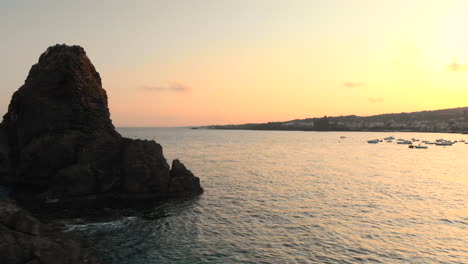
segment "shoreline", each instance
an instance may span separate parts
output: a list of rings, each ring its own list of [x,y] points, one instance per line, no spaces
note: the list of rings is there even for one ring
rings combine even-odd
[[[251,128],[253,129],[245,128],[229,128],[221,127],[223,128],[207,127],[199,127],[195,129],[217,130],[235,130],[258,131],[287,131],[310,132],[370,132],[393,133],[438,133],[457,134],[461,134],[465,135],[468,134],[468,132],[456,131],[428,131],[406,130],[316,130],[294,129],[261,129],[255,128],[257,129]]]

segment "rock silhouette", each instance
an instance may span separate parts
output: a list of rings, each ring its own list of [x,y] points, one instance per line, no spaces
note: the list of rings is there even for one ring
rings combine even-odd
[[[48,48],[39,58],[39,62],[32,67],[24,85],[15,92],[0,127],[0,185],[8,186],[16,192],[26,193],[31,196],[42,199],[75,199],[80,197],[103,198],[116,197],[128,199],[167,197],[203,193],[198,179],[178,161],[174,161],[176,168],[171,171],[162,151],[162,147],[154,141],[128,139],[121,136],[115,129],[110,118],[106,92],[102,87],[100,76],[82,48],[78,46],[56,45]]]

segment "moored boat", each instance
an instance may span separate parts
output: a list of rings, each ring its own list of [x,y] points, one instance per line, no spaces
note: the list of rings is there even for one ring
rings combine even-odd
[[[414,148],[419,149],[427,149],[428,147],[429,146],[420,145],[416,145],[418,146],[414,146]]]
[[[412,142],[408,140],[399,140],[398,139],[397,144],[412,144]]]
[[[445,141],[439,141],[435,143],[435,145],[440,146],[452,146],[453,144],[454,143],[448,140],[443,140]]]

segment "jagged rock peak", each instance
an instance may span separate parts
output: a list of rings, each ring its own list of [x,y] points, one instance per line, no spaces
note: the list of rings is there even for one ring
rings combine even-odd
[[[101,79],[99,74],[87,56],[85,50],[80,46],[75,45],[71,46],[64,44],[58,44],[50,47],[41,55],[37,64],[33,66],[29,75],[27,78],[34,77],[35,70],[57,70],[57,68],[66,68],[69,70],[74,70],[82,77],[97,82],[96,86],[102,89],[101,84]]]
[[[37,64],[33,65],[23,86],[14,94],[3,121],[10,135],[15,134],[14,138],[20,146],[34,137],[45,132],[57,131],[68,129],[92,130],[97,129],[104,130],[110,133],[115,133],[110,117],[106,91],[102,88],[100,76],[86,54],[83,48],[79,46],[56,45],[49,48],[41,55]]]
[[[42,54],[41,55],[39,61],[43,61],[46,57],[59,53],[71,53],[76,55],[77,56],[86,56],[86,52],[85,51],[82,47],[78,45],[74,45],[70,46],[65,44],[56,44],[56,45],[48,47],[46,51]]]

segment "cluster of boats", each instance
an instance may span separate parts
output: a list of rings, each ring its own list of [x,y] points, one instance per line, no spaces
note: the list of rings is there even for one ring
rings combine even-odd
[[[424,140],[422,141],[418,139],[414,138],[410,139],[412,140],[401,139],[397,139],[396,141],[396,145],[397,144],[409,145],[409,148],[426,149],[429,147],[427,145],[431,145],[433,144],[439,146],[451,146],[456,143],[460,142],[463,143],[468,144],[468,142],[466,142],[462,139],[453,141],[444,139],[438,139],[433,142],[431,141]],[[395,139],[392,135],[383,139],[378,139],[368,140],[367,143],[372,144],[376,144],[384,141],[388,143],[393,143]],[[419,143],[418,145],[414,145],[413,143]],[[425,145],[422,145],[422,143],[425,144]]]

